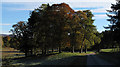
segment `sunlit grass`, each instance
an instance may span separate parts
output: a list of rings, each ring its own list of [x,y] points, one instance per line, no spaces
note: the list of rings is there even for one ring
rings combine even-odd
[[[54,65],[59,64],[65,64],[65,65],[69,64],[74,61],[74,58],[72,57],[77,57],[77,56],[81,58],[77,59],[81,61],[78,62],[82,62],[78,64],[86,64],[86,58],[87,60],[86,55],[88,54],[95,53],[91,51],[86,52],[88,53],[81,53],[77,52],[73,53],[69,52],[61,52],[63,53],[54,52],[52,56],[52,53],[50,53],[51,55],[41,57],[37,56],[39,57],[28,57],[24,59],[21,59],[14,61],[13,65],[40,65],[38,64],[42,65],[40,64],[45,65],[46,65],[49,64],[47,65],[52,64]],[[82,58],[80,57],[82,56]],[[60,62],[61,61],[63,62]]]
[[[100,52],[115,52],[119,51],[119,48],[112,48],[114,49],[110,48],[112,49],[101,49]]]

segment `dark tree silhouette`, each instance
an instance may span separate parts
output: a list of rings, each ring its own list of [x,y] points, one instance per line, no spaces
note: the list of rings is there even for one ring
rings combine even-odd
[[[110,25],[107,27],[104,28],[109,29],[110,29],[110,32],[111,30],[114,35],[113,40],[120,44],[120,2],[119,0],[116,4],[112,4],[111,9],[113,10],[106,10],[111,14],[107,14],[107,16],[111,19],[107,19],[109,22],[110,20]],[[119,46],[120,46],[120,45],[119,44]]]

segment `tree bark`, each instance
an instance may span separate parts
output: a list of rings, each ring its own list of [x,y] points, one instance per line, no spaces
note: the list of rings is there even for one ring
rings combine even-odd
[[[119,53],[120,51],[120,45],[119,47]]]
[[[61,53],[61,46],[59,46],[59,53]]]
[[[74,46],[72,46],[72,53],[74,53]]]
[[[83,47],[81,45],[80,53],[83,53]]]
[[[45,53],[46,55],[47,51],[45,46],[45,50],[44,55]]]
[[[85,50],[85,53],[87,53],[87,47]]]
[[[31,48],[30,54],[33,55],[33,50]]]
[[[97,52],[100,52],[100,44],[98,44],[98,48]]]
[[[87,53],[87,44],[85,47],[85,53]]]
[[[87,45],[85,45],[85,53],[87,53]]]
[[[42,54],[44,54],[44,49],[42,47]]]
[[[54,50],[52,47],[52,52],[53,54]]]
[[[26,49],[25,51],[25,57],[29,56],[28,55],[28,51]]]
[[[85,35],[84,35],[81,48],[80,51],[80,53],[83,53],[83,44],[85,37]]]

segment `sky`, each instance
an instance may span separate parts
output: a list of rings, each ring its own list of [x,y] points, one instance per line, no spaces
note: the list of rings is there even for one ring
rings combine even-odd
[[[2,0],[2,2],[0,4],[0,21],[1,19],[0,24],[0,34],[11,34],[10,29],[12,29],[12,25],[15,24],[20,21],[28,21],[28,19],[30,16],[30,12],[34,10],[34,9],[39,7],[42,4],[48,4],[46,3],[53,4],[58,4],[63,3],[63,2],[68,4],[70,7],[76,11],[81,10],[91,10],[94,15],[93,19],[95,19],[94,24],[99,32],[103,31],[105,30],[103,26],[106,26],[110,23],[105,19],[108,19],[107,15],[105,14],[108,13],[106,10],[109,10],[111,6],[111,4],[115,4],[117,2],[114,0],[16,0],[18,1],[14,0]]]

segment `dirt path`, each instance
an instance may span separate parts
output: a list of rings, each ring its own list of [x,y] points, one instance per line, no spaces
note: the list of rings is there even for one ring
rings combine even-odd
[[[103,59],[100,58],[94,54],[90,55],[88,55],[87,60],[87,65],[115,65],[108,62]]]

